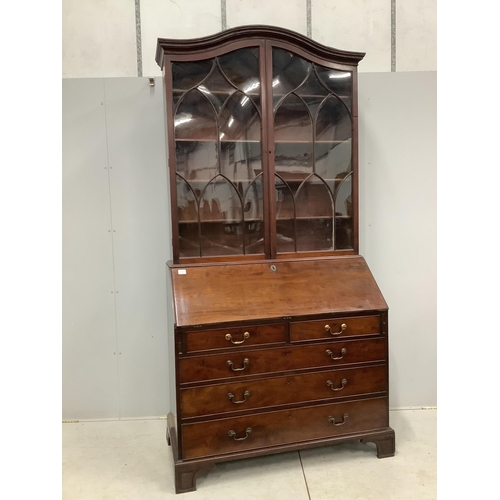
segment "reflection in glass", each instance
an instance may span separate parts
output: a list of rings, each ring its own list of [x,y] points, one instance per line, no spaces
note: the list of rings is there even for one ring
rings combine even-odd
[[[259,59],[259,51],[257,47],[246,48],[223,55],[218,58],[219,63],[222,70],[227,79],[236,87],[247,95],[260,94]]]
[[[276,213],[276,243],[278,252],[292,252],[296,251],[295,238],[295,202],[292,190],[288,182],[284,180],[281,176],[275,174]]]
[[[227,100],[219,115],[220,135],[221,141],[260,141],[261,135],[261,123],[258,109],[246,95],[240,92],[236,92]]]
[[[203,61],[181,62],[172,63],[172,81],[174,90],[188,90],[200,84],[209,73],[213,65],[213,60],[205,60]]]
[[[340,71],[323,67],[316,64],[316,72],[321,82],[332,92],[341,98],[347,106],[350,111],[351,108],[352,86],[352,74],[349,72]]]
[[[180,244],[180,257],[192,257],[226,255],[260,254],[264,251],[263,190],[260,101],[260,68],[257,48],[246,48],[208,60],[194,63],[172,63],[174,89],[173,93],[177,184],[177,196]]]
[[[308,77],[312,70],[311,63],[283,49],[273,48],[273,79],[272,83],[273,91],[273,101],[275,109],[281,99],[298,88]]]
[[[329,250],[334,248],[333,220],[334,208],[332,195],[328,187],[318,176],[312,175],[301,184],[296,194],[297,240],[297,251],[308,251]]]
[[[203,84],[198,86],[198,90],[202,92],[213,104],[217,113],[218,113],[227,100],[236,90],[228,81],[221,72],[218,64],[214,62],[212,70],[208,77],[203,82]]]
[[[273,49],[273,100],[274,106],[275,172],[280,177],[276,181],[276,220],[278,235],[277,252],[322,251],[352,247],[352,231],[353,227],[351,166],[352,148],[352,122],[350,110],[352,91],[352,73],[327,68],[305,60],[293,53],[280,49]]]
[[[290,94],[280,104],[275,114],[274,128],[275,132],[275,142],[286,141],[301,141],[312,142],[313,135],[312,132],[312,118],[304,101],[294,94]]]
[[[213,108],[209,101],[202,93],[197,90],[193,90],[184,95],[178,106],[174,118],[175,140],[217,140],[217,135],[216,116]]]
[[[316,118],[316,141],[345,141],[350,139],[352,135],[352,123],[350,115],[346,107],[338,98],[331,96],[326,99],[320,106]]]
[[[187,181],[202,180],[208,181],[218,173],[218,162],[217,141],[176,141],[177,172]]]

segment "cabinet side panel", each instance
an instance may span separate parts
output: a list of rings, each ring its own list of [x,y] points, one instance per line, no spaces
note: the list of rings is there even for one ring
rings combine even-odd
[[[165,397],[169,404],[168,411],[177,417],[177,400],[176,367],[175,334],[175,315],[173,305],[174,300],[173,295],[171,272],[167,266],[166,271],[166,287],[167,309],[167,324],[165,330],[165,334],[167,337],[167,346],[168,352],[167,356],[168,364],[168,393]]]

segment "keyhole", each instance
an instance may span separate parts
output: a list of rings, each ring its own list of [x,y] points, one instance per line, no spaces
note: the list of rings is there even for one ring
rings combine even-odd
[[[271,271],[275,272],[277,271],[277,267],[275,265],[271,265],[270,268]]]

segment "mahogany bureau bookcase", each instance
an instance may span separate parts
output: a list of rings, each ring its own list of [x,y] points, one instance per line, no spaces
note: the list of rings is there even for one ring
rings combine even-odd
[[[358,253],[358,142],[357,66],[364,54],[328,48],[300,34],[269,26],[244,26],[203,38],[186,40],[158,39],[156,61],[163,70],[172,222],[173,262],[168,262],[168,277],[172,292],[172,327],[169,337],[171,392],[171,410],[167,419],[167,438],[174,455],[176,493],[196,490],[197,472],[223,461],[301,449],[356,439],[376,444],[378,458],[395,455],[395,432],[389,427],[388,396],[388,307],[365,261]]]

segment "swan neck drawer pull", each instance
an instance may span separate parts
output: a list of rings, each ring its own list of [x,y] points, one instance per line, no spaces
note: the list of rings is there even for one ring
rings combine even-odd
[[[250,395],[250,391],[246,390],[243,394],[244,399],[237,401],[234,400],[235,397],[233,393],[229,393],[228,392],[227,397],[230,401],[235,404],[240,404],[245,402]]]
[[[348,413],[344,413],[343,416],[343,421],[341,422],[336,423],[335,420],[335,418],[331,416],[328,417],[328,421],[333,425],[336,426],[340,426],[345,424],[348,417],[349,417]]]
[[[249,338],[250,337],[250,333],[249,332],[245,332],[243,335],[243,339],[239,341],[236,341],[232,339],[232,335],[228,333],[228,334],[225,335],[225,339],[229,341],[233,344],[235,345],[239,345],[245,342],[245,340]]]
[[[242,441],[248,438],[248,437],[252,431],[252,430],[249,426],[245,431],[245,436],[240,438],[238,438],[236,437],[236,433],[233,429],[228,432],[228,436],[233,438],[236,441]]]
[[[335,388],[333,386],[333,382],[330,380],[327,381],[326,384],[332,391],[339,391],[343,389],[347,383],[347,379],[345,378],[343,378],[341,382],[341,387]]]
[[[230,359],[226,363],[229,368],[233,371],[240,371],[244,370],[249,363],[249,359],[247,358],[246,357],[243,361],[243,366],[240,368],[234,368],[233,363]]]
[[[341,328],[339,332],[333,332],[331,329],[329,325],[325,325],[325,330],[331,334],[332,336],[336,336],[342,334],[347,327],[348,326],[344,323],[342,323],[340,328]]]
[[[347,352],[347,350],[346,348],[342,348],[340,352],[341,356],[337,357],[333,357],[333,354],[331,350],[330,349],[326,350],[326,355],[330,356],[332,360],[341,360]]]

